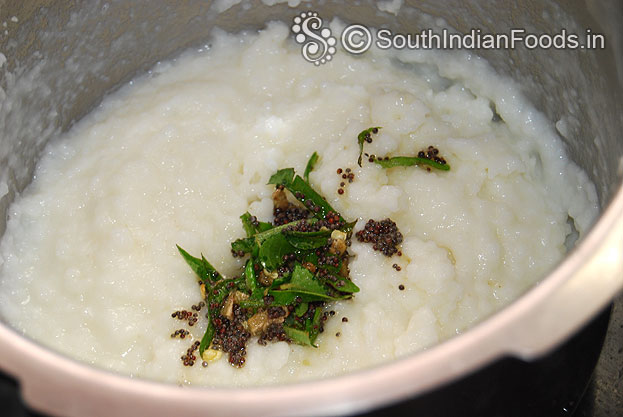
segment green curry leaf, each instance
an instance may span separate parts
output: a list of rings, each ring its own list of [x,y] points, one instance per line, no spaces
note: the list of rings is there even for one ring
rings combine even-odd
[[[361,168],[362,164],[362,159],[364,143],[366,142],[366,138],[369,138],[372,133],[377,133],[380,128],[381,130],[381,127],[371,127],[369,128],[364,130],[358,134],[359,155],[358,160],[358,164]]]
[[[215,330],[212,320],[208,320],[208,324],[205,332],[201,340],[199,348],[199,356],[201,357],[206,349],[209,348],[210,345],[214,336]]]
[[[201,258],[197,258],[191,255],[183,249],[178,245],[176,245],[179,252],[182,256],[185,261],[196,274],[200,279],[204,280],[215,281],[219,279],[220,275],[212,265],[201,254]]]
[[[314,152],[309,159],[304,172],[304,177],[305,181],[309,183],[309,175],[314,168],[316,163],[317,163],[319,157],[317,153],[318,152]]]
[[[283,262],[283,256],[296,252],[296,248],[291,245],[282,233],[273,234],[263,241],[259,247],[259,253],[258,257],[260,262],[264,268],[270,271],[276,270]]]
[[[392,157],[388,159],[375,159],[374,162],[379,165],[383,168],[404,167],[418,165],[426,165],[437,169],[446,171],[450,170],[450,166],[447,164],[443,164],[427,158],[416,157],[400,156]]]
[[[314,347],[318,347],[313,344],[308,331],[296,329],[288,326],[284,326],[283,328],[286,335],[293,341],[298,344],[305,346]]]
[[[335,289],[341,292],[346,293],[355,293],[360,291],[359,287],[353,283],[349,278],[338,277],[338,280],[334,282],[330,280],[327,280],[326,283]]]
[[[331,236],[331,231],[327,229],[313,232],[304,232],[288,230],[284,230],[283,234],[286,240],[294,247],[301,250],[310,250],[319,248],[327,245],[328,238]]]
[[[270,177],[268,184],[278,185],[282,185],[288,188],[292,183],[293,177],[294,179],[295,172],[293,168],[285,168],[280,170],[279,170],[274,174]]]

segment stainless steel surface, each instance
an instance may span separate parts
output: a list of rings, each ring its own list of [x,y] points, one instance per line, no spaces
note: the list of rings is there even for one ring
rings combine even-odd
[[[621,184],[623,173],[623,112],[620,98],[623,92],[621,7],[620,2],[572,1],[549,2],[504,0],[467,5],[460,1],[433,1],[411,2],[418,10],[402,9],[397,16],[380,12],[368,2],[325,2],[312,5],[323,17],[340,16],[345,20],[407,32],[433,26],[436,22],[428,16],[441,16],[460,33],[476,27],[495,34],[516,26],[550,34],[562,28],[581,33],[585,27],[607,34],[607,51],[545,51],[541,50],[487,51],[481,52],[499,72],[520,81],[527,95],[553,122],[566,117],[565,140],[572,158],[582,166],[597,186],[603,212],[597,224],[550,276],[510,306],[464,334],[423,353],[381,367],[325,381],[274,388],[236,390],[181,388],[122,377],[93,369],[45,349],[20,336],[7,326],[0,326],[0,366],[22,380],[24,397],[34,407],[67,415],[133,415],[137,414],[203,416],[208,409],[219,415],[242,415],[252,409],[255,415],[307,415],[340,414],[373,407],[429,390],[509,353],[529,360],[555,347],[610,302],[623,284],[623,198]],[[198,0],[181,3],[146,1],[119,2],[0,1],[0,23],[7,22],[6,35],[0,38],[0,50],[7,58],[0,83],[5,95],[0,102],[0,180],[8,183],[9,193],[0,199],[0,233],[4,228],[8,203],[28,184],[38,155],[45,143],[93,108],[105,94],[157,63],[188,47],[205,43],[214,24],[226,29],[259,28],[272,18],[290,21],[297,12],[283,4],[268,7],[256,1],[249,10],[238,4],[217,16],[208,1]],[[66,402],[67,392],[79,401]]]

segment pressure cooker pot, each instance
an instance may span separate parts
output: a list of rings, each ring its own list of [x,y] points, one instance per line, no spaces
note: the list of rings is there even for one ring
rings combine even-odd
[[[435,409],[450,413],[452,401],[493,379],[551,377],[551,385],[559,381],[558,347],[572,344],[575,352],[588,352],[586,340],[601,341],[608,316],[607,307],[623,286],[623,85],[623,9],[618,1],[537,1],[533,0],[484,2],[438,1],[245,1],[51,1],[29,0],[15,2],[0,0],[0,126],[0,233],[5,233],[10,204],[29,184],[45,144],[67,130],[97,106],[104,97],[162,61],[176,57],[183,50],[207,44],[215,26],[229,32],[263,29],[273,19],[291,25],[295,16],[310,9],[327,21],[338,17],[342,23],[392,29],[393,33],[411,33],[428,27],[449,28],[459,34],[477,29],[488,33],[507,33],[513,28],[522,28],[531,33],[589,32],[603,35],[604,48],[584,49],[529,48],[524,45],[513,48],[479,48],[472,52],[487,60],[497,72],[518,82],[527,98],[556,126],[571,159],[579,165],[595,185],[600,208],[599,218],[551,273],[506,307],[454,337],[428,349],[371,368],[320,380],[272,386],[236,388],[181,386],[125,376],[103,370],[62,355],[20,334],[5,322],[0,324],[0,368],[17,379],[24,401],[35,410],[63,416],[266,415],[353,415],[409,403],[412,409]],[[492,409],[493,398],[485,395],[472,403],[481,415]],[[599,350],[572,358],[589,364],[589,371],[582,374],[585,383]],[[520,415],[521,410],[507,410],[509,415]]]

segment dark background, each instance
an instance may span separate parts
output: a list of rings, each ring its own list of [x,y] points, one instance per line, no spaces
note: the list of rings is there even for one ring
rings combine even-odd
[[[587,390],[586,394],[576,412],[577,417],[623,417],[623,295],[614,304],[610,323],[604,346],[592,381]]]

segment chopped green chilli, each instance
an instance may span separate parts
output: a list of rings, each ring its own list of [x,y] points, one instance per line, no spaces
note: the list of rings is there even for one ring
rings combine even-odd
[[[232,256],[247,258],[243,269],[237,277],[226,279],[203,256],[196,258],[178,246],[180,254],[199,278],[205,300],[196,309],[206,306],[208,323],[203,337],[197,347],[205,363],[220,355],[219,351],[227,353],[231,364],[240,367],[244,365],[247,341],[255,335],[262,346],[271,341],[284,341],[315,347],[316,339],[329,315],[325,308],[327,303],[351,298],[360,289],[350,280],[348,267],[350,239],[355,222],[348,222],[318,193],[309,185],[308,178],[319,156],[315,152],[308,162],[304,177],[297,176],[292,168],[281,169],[271,176],[269,183],[277,186],[273,195],[273,222],[262,222],[247,212],[240,216],[245,236],[231,242]],[[184,365],[193,365],[195,357],[191,348],[183,358]],[[301,203],[296,205],[287,199],[286,189]],[[197,315],[190,312],[176,312],[182,314]]]

